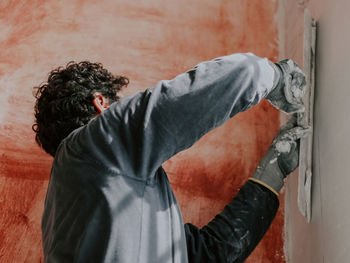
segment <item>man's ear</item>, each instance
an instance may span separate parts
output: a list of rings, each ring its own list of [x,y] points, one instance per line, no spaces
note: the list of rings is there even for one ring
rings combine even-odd
[[[99,114],[103,111],[109,107],[109,103],[107,98],[104,97],[101,93],[97,92],[96,91],[93,95],[93,101],[92,101],[96,109],[98,110]]]

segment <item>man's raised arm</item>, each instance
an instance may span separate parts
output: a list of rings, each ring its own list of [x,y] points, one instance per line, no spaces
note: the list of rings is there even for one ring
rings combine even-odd
[[[276,78],[280,73],[276,72],[276,66],[265,58],[260,58],[250,53],[245,54],[238,54],[217,58],[211,61],[201,63],[185,73],[179,75],[173,79],[160,81],[156,86],[131,97],[124,97],[118,102],[111,105],[92,126],[98,126],[101,135],[100,139],[110,141],[102,143],[111,157],[110,165],[119,165],[118,169],[133,175],[144,178],[154,174],[161,164],[180,151],[191,146],[206,133],[222,124],[234,115],[255,105],[263,98],[267,96],[274,87],[276,82]]]

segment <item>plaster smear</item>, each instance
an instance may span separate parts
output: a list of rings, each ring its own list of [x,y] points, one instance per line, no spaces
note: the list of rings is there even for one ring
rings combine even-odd
[[[275,148],[276,149],[278,153],[286,153],[290,152],[291,148],[291,146],[290,142],[286,141],[280,141],[276,143]]]
[[[276,157],[272,159],[272,161],[271,159],[269,163],[272,164],[274,163],[279,159]]]
[[[300,88],[300,84],[299,87],[297,84],[296,86],[292,86],[291,89],[292,93],[295,98],[299,99],[303,97],[306,91],[306,86],[304,89]]]

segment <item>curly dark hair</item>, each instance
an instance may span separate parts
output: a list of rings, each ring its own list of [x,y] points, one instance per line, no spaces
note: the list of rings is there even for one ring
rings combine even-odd
[[[35,139],[38,145],[42,147],[49,155],[55,156],[57,148],[61,141],[70,133],[74,130],[88,123],[90,119],[96,115],[97,111],[92,102],[94,93],[99,92],[111,103],[119,99],[117,94],[123,86],[129,85],[129,78],[122,76],[114,76],[99,63],[92,63],[87,61],[83,61],[79,63],[69,62],[66,67],[60,67],[51,71],[48,78],[47,82],[43,83],[38,87],[34,87],[34,95],[36,99],[35,109],[35,122],[32,127],[33,130],[36,134]]]

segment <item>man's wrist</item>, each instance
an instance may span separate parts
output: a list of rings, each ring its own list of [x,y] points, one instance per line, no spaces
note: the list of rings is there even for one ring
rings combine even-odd
[[[252,177],[253,181],[256,180],[260,182],[264,185],[265,185],[269,186],[266,188],[271,188],[277,193],[280,191],[284,184],[284,179],[285,177],[279,167],[277,159],[275,160],[268,161],[268,163],[264,166],[263,167],[259,165],[256,170]]]
[[[262,181],[257,179],[253,177],[250,177],[248,180],[252,181],[261,185],[268,189],[276,195],[279,196],[279,193],[274,189],[273,188]]]
[[[272,92],[276,87],[277,89],[277,85],[278,87],[282,79],[283,73],[280,67],[276,64],[270,61],[268,61],[270,66],[274,69],[274,74],[273,87],[271,91]]]

